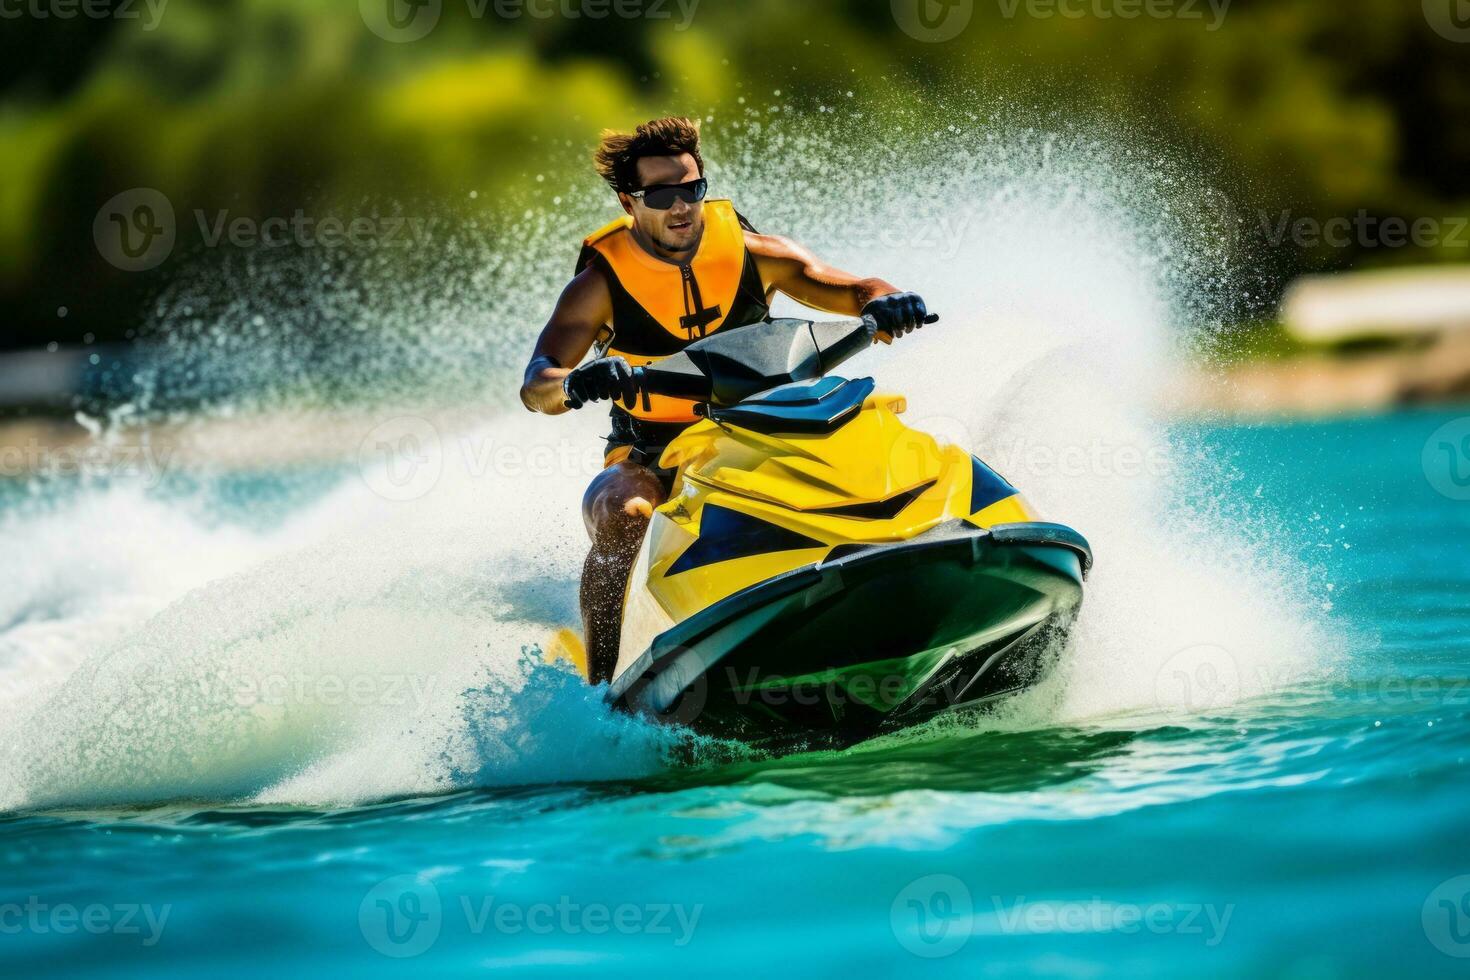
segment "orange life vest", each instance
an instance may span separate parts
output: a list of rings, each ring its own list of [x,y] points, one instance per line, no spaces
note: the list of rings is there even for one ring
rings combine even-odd
[[[745,246],[744,231],[749,228],[728,200],[712,199],[704,202],[704,231],[693,259],[682,265],[650,255],[634,238],[631,218],[625,215],[584,240],[578,272],[593,264],[606,275],[612,295],[613,316],[608,335],[599,341],[599,355],[622,355],[634,367],[651,364],[712,333],[757,322],[769,316],[765,290],[754,259]],[[629,411],[634,417],[650,421],[691,422],[698,420],[690,400],[652,395],[646,407],[641,403]],[[626,411],[620,404],[613,411]]]

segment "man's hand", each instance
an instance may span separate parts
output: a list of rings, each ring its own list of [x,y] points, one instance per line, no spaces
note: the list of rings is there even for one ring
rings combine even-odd
[[[615,356],[596,359],[576,369],[566,376],[563,383],[567,406],[575,410],[590,402],[612,399],[622,401],[629,409],[635,405],[637,397],[637,387],[630,367],[624,357]]]
[[[896,292],[872,300],[863,307],[862,315],[871,315],[877,323],[878,331],[877,339],[888,343],[937,319],[930,316],[924,301],[918,294],[911,292]]]

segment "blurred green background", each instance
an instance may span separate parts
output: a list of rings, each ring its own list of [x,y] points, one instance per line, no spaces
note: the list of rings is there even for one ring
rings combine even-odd
[[[0,28],[0,294],[8,349],[133,337],[178,261],[137,273],[104,261],[92,234],[100,208],[121,191],[155,187],[178,207],[260,216],[336,208],[352,213],[428,200],[487,211],[509,207],[534,177],[587,182],[587,151],[598,130],[669,112],[710,116],[756,110],[778,89],[795,112],[814,112],[834,94],[900,105],[907,94],[973,92],[1048,117],[1099,116],[1179,145],[1209,166],[1211,180],[1244,217],[1244,242],[1278,285],[1301,271],[1392,263],[1465,261],[1465,247],[1340,248],[1259,242],[1256,214],[1428,216],[1441,219],[1470,212],[1470,44],[1461,42],[1454,0],[1446,0],[1439,29],[1431,0],[1236,0],[1224,8],[1183,0],[1174,17],[1035,16],[1005,0],[946,5],[922,0],[927,16],[972,15],[953,39],[918,38],[914,0],[644,0],[641,17],[542,16],[467,0],[176,0],[105,5],[112,17],[59,16],[67,0],[6,0]],[[537,13],[553,12],[567,0],[541,0]]]

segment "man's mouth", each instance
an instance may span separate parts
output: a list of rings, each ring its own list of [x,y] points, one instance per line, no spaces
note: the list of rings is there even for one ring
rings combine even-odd
[[[669,231],[679,232],[686,231],[692,228],[693,223],[692,220],[670,222],[668,226]]]

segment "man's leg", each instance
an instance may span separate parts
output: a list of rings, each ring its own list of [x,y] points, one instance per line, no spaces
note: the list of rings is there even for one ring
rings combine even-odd
[[[580,596],[587,647],[590,681],[595,684],[611,680],[617,661],[622,605],[629,576],[653,508],[662,503],[666,495],[661,481],[651,470],[626,460],[606,468],[589,486],[583,502],[583,515],[593,545],[584,565]]]

